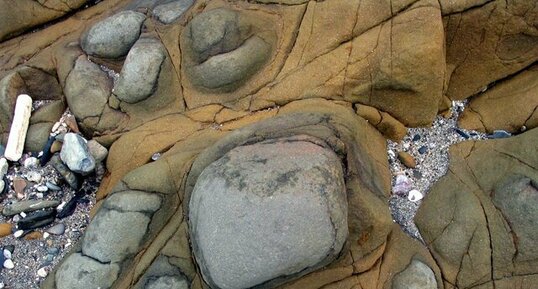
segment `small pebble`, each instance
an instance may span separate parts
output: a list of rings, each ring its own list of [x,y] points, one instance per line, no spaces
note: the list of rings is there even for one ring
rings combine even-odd
[[[37,275],[43,278],[45,278],[47,275],[47,270],[46,272],[45,268],[41,268],[37,271]]]
[[[43,193],[37,193],[35,194],[36,198],[41,199],[45,196],[44,195]]]
[[[20,212],[19,216],[20,215],[23,219],[24,218],[28,215],[24,212]]]
[[[12,231],[12,229],[13,225],[8,223],[4,223],[0,224],[0,238],[3,237],[10,235],[11,235]]]
[[[407,152],[403,151],[402,151],[398,153],[398,157],[399,159],[406,167],[411,168],[415,168],[416,166],[416,162],[413,156]]]
[[[56,255],[58,254],[60,250],[58,248],[54,247],[47,249],[47,251],[49,254]]]
[[[403,174],[398,174],[394,183],[393,189],[392,190],[394,194],[403,195],[407,193],[411,188],[411,182],[409,178]]]
[[[8,167],[8,163],[6,159],[4,158],[0,158],[0,178],[3,178],[6,173],[7,173]]]
[[[43,233],[43,239],[47,239],[50,235],[48,232],[44,232],[46,233]]]
[[[39,163],[39,160],[37,158],[33,157],[30,157],[24,160],[24,167],[30,169],[30,168],[34,168],[38,167]]]
[[[423,154],[427,152],[427,147],[425,146],[421,146],[418,150],[419,153],[422,154]]]
[[[47,180],[46,184],[45,184],[48,189],[55,191],[60,191],[61,189],[60,187],[55,184],[51,182],[48,182]]]
[[[42,185],[37,187],[37,191],[42,192],[47,192],[49,188],[45,185]]]
[[[13,245],[8,245],[4,247],[4,249],[10,251],[13,255],[15,248],[15,246]]]
[[[15,266],[12,260],[10,259],[8,259],[4,261],[3,266],[4,268],[9,269],[13,269]]]
[[[471,136],[469,134],[458,128],[455,128],[454,130],[457,134],[466,139],[467,139]]]
[[[46,232],[55,235],[61,235],[65,232],[65,228],[66,228],[64,224],[63,223],[59,223],[47,229]]]
[[[421,139],[419,138],[421,138],[419,134],[415,134],[412,140],[416,142],[417,141]]]
[[[154,153],[151,158],[154,162],[155,161],[157,160],[161,157],[161,153]]]
[[[28,181],[38,183],[41,181],[42,177],[43,176],[39,173],[34,171],[31,171],[27,173],[26,177]]]
[[[423,194],[419,191],[415,189],[409,191],[408,199],[413,202],[416,202],[422,199],[423,198]]]
[[[4,258],[8,259],[12,259],[12,255],[11,251],[10,251],[6,249],[5,250],[4,248],[3,253]]]

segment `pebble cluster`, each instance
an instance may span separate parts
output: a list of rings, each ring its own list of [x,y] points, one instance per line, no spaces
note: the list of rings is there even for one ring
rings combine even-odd
[[[103,163],[108,150],[91,140],[87,142],[78,133],[78,127],[74,118],[68,110],[53,127],[48,143],[38,154],[26,153],[16,162],[8,162],[4,157],[0,158],[0,246],[0,288],[27,289],[39,288],[40,283],[79,239],[83,234],[89,221],[89,211],[95,203],[95,195],[105,170]],[[96,164],[91,168],[86,167],[90,160]],[[40,106],[41,102],[34,102],[33,110]],[[74,166],[84,164],[83,172]],[[63,159],[69,159],[69,166]],[[4,149],[0,147],[0,157]]]
[[[475,131],[458,128],[457,122],[458,118],[465,108],[467,101],[453,101],[452,106],[449,112],[449,117],[437,116],[431,127],[425,128],[410,128],[402,141],[398,142],[388,141],[388,155],[392,179],[392,194],[389,203],[393,218],[408,234],[422,241],[422,239],[413,219],[421,203],[422,198],[426,195],[433,184],[447,172],[449,163],[449,147],[457,143],[468,140],[480,140],[509,137],[512,135],[505,131],[497,131],[489,135]]]

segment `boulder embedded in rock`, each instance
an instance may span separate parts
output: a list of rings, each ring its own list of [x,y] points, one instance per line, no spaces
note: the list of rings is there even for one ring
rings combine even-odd
[[[62,161],[74,172],[83,174],[87,174],[93,171],[95,167],[95,160],[91,154],[88,148],[86,140],[80,136],[76,134],[72,133],[67,133],[64,138],[63,145],[60,154]]]
[[[286,278],[293,274],[301,275],[326,265],[337,257],[348,235],[347,218],[347,202],[341,161],[333,151],[307,141],[292,141],[288,139],[278,139],[236,148],[206,167],[196,182],[189,205],[190,227],[195,256],[206,281],[215,288],[245,288],[255,286],[280,277]]]
[[[134,45],[127,56],[118,81],[114,87],[114,93],[119,100],[129,103],[137,103],[149,97],[155,89],[161,66],[165,58],[165,49],[162,44],[158,40],[151,38],[140,38]]]
[[[168,3],[159,5],[154,8],[153,13],[158,20],[165,24],[169,24],[173,22],[179,18],[191,7],[194,2],[193,0],[179,0]]]
[[[427,265],[420,261],[416,260],[412,260],[405,270],[399,273],[393,278],[392,289],[437,289],[437,283],[434,272]]]
[[[113,283],[116,279],[119,273],[119,266],[116,264],[104,264],[83,255],[78,252],[67,257],[63,263],[59,267],[55,275],[56,279],[57,289],[90,288],[97,288],[106,289],[110,288]]]
[[[97,23],[93,26],[82,36],[81,43],[82,49],[88,54],[108,58],[118,58],[127,54],[129,50],[138,38],[140,34],[142,24],[145,19],[145,15],[141,13],[132,11],[123,11],[107,18]]]

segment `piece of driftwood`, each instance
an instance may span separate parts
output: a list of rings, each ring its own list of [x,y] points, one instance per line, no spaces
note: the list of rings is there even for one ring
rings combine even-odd
[[[5,158],[11,161],[17,161],[21,158],[23,151],[27,132],[29,124],[29,120],[31,115],[32,103],[32,99],[29,95],[25,94],[20,94],[17,98],[14,115],[6,148],[5,153]]]

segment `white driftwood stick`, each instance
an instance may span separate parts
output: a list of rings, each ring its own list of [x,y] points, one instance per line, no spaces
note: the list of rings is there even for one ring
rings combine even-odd
[[[21,158],[23,151],[27,132],[29,124],[29,120],[31,115],[32,99],[29,95],[21,94],[17,98],[13,120],[11,127],[9,136],[8,141],[5,152],[5,158],[11,161],[17,161]]]

